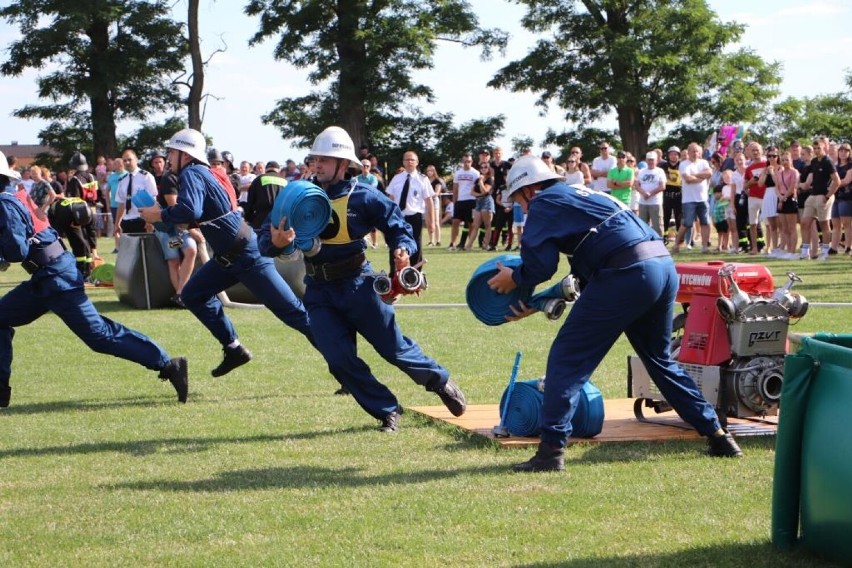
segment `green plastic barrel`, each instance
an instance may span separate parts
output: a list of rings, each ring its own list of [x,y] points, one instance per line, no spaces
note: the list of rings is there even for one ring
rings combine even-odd
[[[786,358],[776,450],[775,473],[773,489],[772,542],[781,549],[789,549],[799,543],[808,549],[831,560],[845,564],[852,559],[852,445],[852,430],[849,418],[852,405],[852,335],[817,334],[812,338],[803,338],[800,351]]]

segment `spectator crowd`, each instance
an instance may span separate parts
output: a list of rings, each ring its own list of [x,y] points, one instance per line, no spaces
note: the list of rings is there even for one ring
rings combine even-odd
[[[571,147],[558,160],[547,150],[539,155],[547,166],[571,183],[602,191],[632,210],[670,245],[673,254],[694,249],[707,253],[765,255],[772,258],[825,260],[840,253],[852,254],[852,244],[847,240],[852,226],[852,157],[849,145],[817,136],[809,146],[795,141],[784,147],[737,140],[723,148],[691,142],[684,147],[654,148],[639,159],[630,152],[614,148],[605,140],[597,144],[599,155],[585,161],[580,146]],[[505,159],[501,147],[487,148],[462,155],[454,171],[444,176],[434,164],[420,164],[416,152],[405,152],[398,167],[389,172],[367,146],[359,147],[360,171],[351,170],[358,181],[388,194],[399,205],[418,236],[424,232],[427,247],[441,247],[441,226],[449,226],[449,251],[518,251],[523,238],[524,214],[506,195],[506,179],[515,158]],[[8,192],[24,191],[48,214],[53,204],[69,197],[83,199],[91,211],[91,226],[80,231],[89,248],[76,252],[82,272],[88,274],[87,263],[98,263],[97,238],[112,236],[117,253],[122,232],[159,232],[175,293],[174,303],[180,305],[180,290],[189,277],[203,239],[196,226],[175,235],[142,221],[133,198],[134,192],[145,191],[164,208],[176,202],[178,179],[169,172],[165,154],[155,151],[143,160],[129,147],[116,158],[98,157],[92,172],[84,156],[75,153],[70,169],[55,171],[38,165],[20,169],[21,177],[4,190]],[[211,149],[207,157],[217,178],[227,183],[248,224],[259,230],[279,191],[290,181],[313,178],[312,161],[236,161],[230,152]],[[366,238],[372,249],[379,245],[375,231]],[[9,166],[15,168],[15,158],[9,157]]]

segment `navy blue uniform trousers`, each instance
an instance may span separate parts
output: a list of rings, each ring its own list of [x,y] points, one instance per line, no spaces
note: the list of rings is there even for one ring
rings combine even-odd
[[[295,295],[278,272],[271,258],[262,257],[258,251],[256,241],[252,240],[243,252],[230,267],[226,268],[212,260],[204,264],[187,283],[181,293],[181,298],[187,307],[209,330],[222,345],[226,346],[238,338],[232,323],[225,313],[223,305],[216,295],[222,291],[240,282],[255,295],[258,300],[273,312],[278,319],[303,334],[313,343],[313,339],[307,314],[302,303]]]
[[[146,336],[100,315],[84,291],[81,280],[81,287],[47,293],[36,293],[30,280],[22,283],[0,299],[0,384],[8,381],[11,374],[13,328],[31,323],[49,311],[53,312],[92,350],[138,363],[152,370],[159,370],[169,361],[169,357],[162,348]]]
[[[542,441],[553,446],[564,446],[571,433],[570,421],[576,409],[579,392],[623,331],[662,394],[680,416],[703,435],[711,435],[721,427],[714,408],[705,400],[693,379],[671,358],[670,347],[671,343],[673,308],[678,286],[678,277],[671,257],[661,257],[641,261],[624,268],[598,270],[571,309],[550,350],[547,365],[542,420]]]
[[[437,390],[446,384],[450,373],[435,361],[424,354],[416,342],[402,334],[395,320],[395,312],[392,306],[385,304],[373,290],[371,276],[360,276],[327,282],[316,281],[309,278],[304,300],[308,310],[318,349],[325,358],[334,377],[347,388],[361,407],[379,421],[400,407],[394,394],[373,375],[369,367],[357,354],[357,333],[364,337],[384,359],[404,372],[416,383],[431,391]]]

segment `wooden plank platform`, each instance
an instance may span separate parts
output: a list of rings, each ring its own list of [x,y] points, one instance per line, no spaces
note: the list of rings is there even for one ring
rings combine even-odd
[[[602,432],[594,438],[571,438],[568,442],[604,443],[635,441],[696,440],[702,437],[692,429],[687,430],[677,426],[687,426],[674,412],[655,415],[651,409],[645,409],[645,417],[660,423],[649,424],[641,422],[636,419],[633,412],[634,399],[605,399],[605,418]],[[469,405],[465,414],[460,417],[454,417],[444,406],[427,406],[407,407],[408,410],[422,414],[432,419],[449,423],[463,429],[498,441],[502,446],[523,448],[538,445],[539,437],[519,437],[497,438],[492,432],[492,428],[499,424],[499,409],[497,403],[488,405]],[[760,422],[745,419],[729,418],[728,428],[734,436],[758,436],[775,435],[777,428],[777,417],[768,417]]]

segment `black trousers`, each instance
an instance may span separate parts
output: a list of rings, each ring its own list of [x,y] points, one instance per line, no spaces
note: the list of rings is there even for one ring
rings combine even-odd
[[[146,233],[145,228],[146,222],[141,218],[126,220],[128,219],[122,219],[120,226],[122,233]]]
[[[672,214],[674,215],[676,229],[680,228],[682,220],[682,195],[678,192],[676,193],[665,191],[663,199],[663,226],[664,236],[669,227]]]

